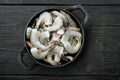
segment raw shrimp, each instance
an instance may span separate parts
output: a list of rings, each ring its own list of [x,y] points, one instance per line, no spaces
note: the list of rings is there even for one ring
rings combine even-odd
[[[52,37],[51,42],[55,41],[59,41],[61,36],[61,35],[54,33],[52,33]]]
[[[63,22],[62,18],[58,16],[58,17],[55,18],[54,23],[50,26],[44,28],[45,30],[50,31],[55,31],[62,27],[63,23]]]
[[[40,49],[38,49],[32,45],[32,43],[28,41],[26,41],[26,43],[31,49],[30,48],[31,54],[32,54],[34,58],[39,59],[43,59],[44,58],[49,54],[50,50],[54,48],[55,46],[56,45],[52,45],[48,50],[44,51],[43,51]]]
[[[49,50],[43,51],[41,50],[34,47],[30,49],[32,50],[30,50],[34,58],[39,59],[43,59],[49,54],[50,50],[54,48],[56,46],[54,45],[52,46],[48,49]]]
[[[76,24],[70,16],[70,15],[65,12],[61,10],[60,12],[65,16],[67,17],[68,21],[68,25],[72,27],[77,27],[77,25]]]
[[[60,13],[61,12],[56,11],[52,11],[51,13],[56,16],[58,16],[62,18],[64,22],[64,25],[67,26],[68,22],[68,21],[67,17]]]
[[[60,46],[56,46],[54,49],[55,54],[54,55],[54,61],[58,63],[60,62],[61,58],[61,57],[63,54],[64,48]]]
[[[76,31],[69,30],[67,31],[66,31],[64,35],[62,37],[61,41],[63,44],[66,50],[69,54],[74,54],[80,49],[81,45],[81,38],[82,36],[80,35],[82,34]],[[71,37],[76,37],[74,38],[78,41],[77,42],[76,46],[72,46],[69,41],[70,36]]]
[[[56,66],[60,65],[56,62],[55,62],[53,58],[54,54],[53,52],[50,52],[50,54],[48,54],[47,58],[43,60],[45,61],[51,64],[52,65]]]
[[[49,41],[50,33],[49,31],[41,31],[40,34],[40,41],[41,43],[46,45]]]
[[[66,61],[73,61],[75,59],[71,56],[63,56],[62,59]]]
[[[65,30],[65,28],[63,27],[61,28],[57,31],[57,34],[62,35],[64,34]]]
[[[52,25],[52,17],[50,13],[48,12],[43,12],[40,16],[36,21],[36,24],[35,28],[38,29],[41,24],[48,25],[46,26],[51,25]]]
[[[41,48],[39,49],[45,50],[49,48],[51,46],[55,44],[53,43],[52,43],[46,46],[42,44],[41,43],[38,38],[38,35],[39,37],[40,33],[38,33],[37,29],[32,29],[30,40],[31,42],[36,48]]]
[[[26,33],[27,39],[30,39],[30,35],[31,35],[32,28],[28,27]]]

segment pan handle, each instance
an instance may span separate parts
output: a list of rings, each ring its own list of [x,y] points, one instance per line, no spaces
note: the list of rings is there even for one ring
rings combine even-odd
[[[25,63],[25,61],[23,59],[26,52],[27,54],[27,50],[25,46],[20,54],[18,54],[18,58],[17,59],[20,65],[26,70],[31,70],[33,68],[34,64],[31,66]]]
[[[79,9],[84,15],[85,16],[83,22],[82,22],[84,25],[88,22],[89,18],[89,17],[88,13],[86,9],[80,5],[77,5],[70,7],[63,10],[72,11]]]

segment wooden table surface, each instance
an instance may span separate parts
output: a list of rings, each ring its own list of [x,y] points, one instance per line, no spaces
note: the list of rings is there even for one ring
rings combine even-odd
[[[120,0],[0,0],[0,80],[18,80],[38,80],[36,79],[43,80],[120,80],[119,76],[120,74]],[[85,31],[85,43],[84,47],[82,51],[83,55],[79,56],[75,61],[67,66],[60,68],[49,68],[42,66],[37,67],[30,71],[24,70],[19,64],[17,60],[17,57],[19,53],[20,53],[24,46],[24,30],[26,25],[28,21],[31,17],[34,14],[39,11],[50,8],[64,8],[72,6],[77,4],[82,4],[87,10],[90,16],[90,20],[86,26],[84,27]],[[27,59],[26,62],[29,63],[31,62],[31,59]],[[80,14],[76,12],[77,16],[78,15]],[[28,55],[26,55],[26,58],[28,58]]]

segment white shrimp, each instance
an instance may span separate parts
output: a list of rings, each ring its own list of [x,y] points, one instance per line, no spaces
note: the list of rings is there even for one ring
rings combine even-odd
[[[65,12],[61,10],[60,12],[65,16],[67,17],[69,24],[68,25],[72,27],[77,27],[77,25],[76,24],[70,16],[70,15]]]
[[[60,16],[63,20],[64,21],[64,25],[67,26],[68,21],[67,17],[60,13],[61,12],[56,11],[52,11],[51,13],[56,16]]]
[[[51,25],[52,25],[52,17],[50,13],[48,12],[42,12],[44,13],[40,14],[39,18],[36,20],[36,24],[35,28],[38,29],[40,25],[44,23],[44,25],[48,25],[46,26]]]
[[[27,39],[30,39],[30,35],[31,35],[32,28],[28,27],[26,33]]]
[[[43,51],[34,47],[30,49],[32,50],[30,50],[31,52],[33,57],[37,59],[44,59],[49,53],[51,49],[55,47],[56,46],[53,46],[48,49],[49,50]]]
[[[59,41],[61,36],[61,35],[54,33],[52,33],[52,37],[51,42],[55,41]]]
[[[62,27],[63,23],[63,22],[62,18],[58,16],[58,17],[55,18],[54,22],[51,26],[45,27],[44,28],[45,30],[50,31],[55,31]]]
[[[31,36],[30,40],[33,45],[37,48],[39,48],[43,50],[45,50],[49,48],[51,46],[55,44],[53,43],[52,43],[47,46],[46,46],[42,44],[41,43],[38,38],[38,37],[40,33],[38,35],[38,33],[37,29],[32,29]]]
[[[41,31],[40,34],[40,42],[44,44],[47,44],[49,42],[50,32],[48,31]]]
[[[66,31],[64,35],[62,37],[61,41],[63,44],[66,50],[69,54],[74,54],[75,53],[80,49],[81,45],[81,37],[82,37],[81,33],[76,31],[75,31],[70,30]],[[77,42],[76,46],[72,46],[69,41],[69,38],[73,36],[74,37],[76,37],[74,38],[78,41]]]
[[[62,35],[63,35],[65,31],[64,27],[60,28],[57,32],[57,34]]]
[[[26,43],[31,49],[30,48],[31,54],[32,54],[34,58],[39,59],[43,59],[44,58],[49,54],[50,50],[54,48],[55,46],[56,45],[52,45],[48,50],[44,51],[40,50],[42,49],[36,49],[38,48],[34,47],[30,41],[26,41]]]
[[[52,65],[56,66],[60,65],[56,62],[55,62],[53,58],[54,54],[52,51],[49,55],[48,53],[47,59],[44,59],[44,61],[45,61],[51,64]]]
[[[60,46],[56,46],[54,49],[55,54],[54,57],[54,61],[58,63],[59,63],[61,59],[61,57],[63,54],[64,48]]]

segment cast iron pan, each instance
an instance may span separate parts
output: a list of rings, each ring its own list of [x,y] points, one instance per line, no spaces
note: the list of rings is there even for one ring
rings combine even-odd
[[[82,42],[81,47],[77,53],[73,55],[74,59],[80,54],[84,44],[84,36],[85,38],[84,32],[83,25],[84,27],[87,22],[89,18],[88,14],[85,8],[80,5],[76,5],[69,8],[63,9],[47,9],[37,13],[31,18],[26,27],[24,33],[24,46],[25,46],[21,53],[18,55],[18,61],[24,68],[31,69],[33,67],[34,67],[34,65],[39,64],[37,65],[42,65],[48,67],[54,67],[52,68],[58,67],[62,67],[72,62],[73,61],[66,62],[62,62],[62,64],[58,66],[53,66],[47,63],[40,60],[35,59],[32,55],[30,51],[30,49],[25,42],[26,40],[27,42],[26,33],[27,27],[32,26],[35,22],[35,21],[39,16],[42,12],[46,11],[50,12],[49,11],[57,10],[58,11],[62,10],[69,14],[74,21],[75,22],[76,22],[78,28],[79,26],[80,30],[80,31],[82,35]],[[27,52],[28,56],[29,54],[31,58],[35,63],[33,66],[29,66],[30,65],[26,64],[24,60],[23,61],[24,56]],[[76,16],[76,14],[74,12],[78,10],[79,12],[79,17],[80,17],[78,21],[78,18]]]

